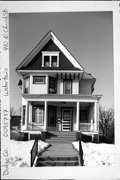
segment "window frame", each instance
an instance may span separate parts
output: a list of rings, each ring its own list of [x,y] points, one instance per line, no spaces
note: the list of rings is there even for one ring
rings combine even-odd
[[[37,85],[46,84],[46,76],[33,76],[33,84]],[[45,80],[42,82],[38,82],[36,84],[34,78],[39,78],[37,77],[42,78]]]
[[[26,113],[26,105],[23,105],[22,108],[22,125],[25,125]]]
[[[55,67],[53,68],[59,67],[59,53],[61,52],[55,51],[56,52],[50,51],[51,52],[47,51],[42,51],[42,67]],[[43,57],[48,56],[49,56],[49,66],[45,66],[45,58]],[[57,59],[56,66],[51,65],[54,64],[52,62],[52,58],[53,56],[57,57]]]
[[[65,79],[63,82],[63,94],[72,94],[72,80],[70,79]],[[70,82],[70,93],[66,93],[66,82],[70,81],[68,82]]]
[[[24,88],[23,87],[24,91],[24,94],[29,94],[30,92],[30,76],[26,76],[28,77],[24,77]],[[28,80],[28,85],[29,83],[28,87],[26,87],[26,82],[25,81]],[[28,91],[25,90],[27,89]]]
[[[32,112],[32,124],[40,125],[43,126],[44,124],[44,106],[42,105],[34,105],[32,109],[33,109]],[[36,122],[35,119],[36,121],[35,116],[38,116],[36,115],[35,114],[35,108],[38,108],[43,112],[38,115],[42,114],[41,118],[42,116],[42,122]],[[39,115],[39,117],[40,117],[40,116]]]
[[[49,94],[56,94],[57,92],[57,79],[53,77],[50,76],[49,79]],[[53,92],[50,92],[50,89],[53,89]],[[51,85],[51,81],[50,83],[51,80],[53,84]],[[54,89],[52,86],[53,85],[54,85]]]

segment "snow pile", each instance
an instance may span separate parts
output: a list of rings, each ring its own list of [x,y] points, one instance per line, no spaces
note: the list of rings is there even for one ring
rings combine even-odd
[[[30,152],[33,146],[34,142],[34,140],[26,141],[19,141],[11,140],[11,152],[10,165],[13,167],[30,167],[30,161],[31,157]],[[46,147],[48,147],[49,144],[39,140],[38,143],[38,152],[42,152]]]
[[[90,143],[86,143],[82,142],[83,153],[84,165],[87,166],[112,166],[116,165],[114,163],[114,145],[112,144],[106,144],[104,143],[100,144]],[[79,142],[74,142],[72,143],[77,150],[79,150]]]

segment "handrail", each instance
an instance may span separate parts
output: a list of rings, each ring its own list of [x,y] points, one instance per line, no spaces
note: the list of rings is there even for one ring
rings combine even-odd
[[[81,141],[82,137],[82,133],[79,133],[79,139],[78,137],[79,145],[79,153],[80,165],[83,166],[84,165],[83,154],[82,144]]]
[[[30,153],[31,153],[31,168],[33,166],[35,159],[38,154],[38,138],[36,138],[34,142],[33,146]]]

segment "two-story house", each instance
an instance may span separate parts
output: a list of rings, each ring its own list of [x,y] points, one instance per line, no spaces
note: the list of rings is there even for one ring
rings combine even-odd
[[[43,132],[44,131],[80,131],[83,133],[94,136],[99,134],[99,129],[98,125],[99,119],[99,101],[102,95],[93,95],[94,86],[96,79],[92,75],[87,73],[66,48],[51,30],[46,35],[40,42],[19,65],[16,70],[20,77],[19,86],[21,87],[22,95],[22,114],[21,131],[26,132],[30,134],[34,133],[34,134]]]

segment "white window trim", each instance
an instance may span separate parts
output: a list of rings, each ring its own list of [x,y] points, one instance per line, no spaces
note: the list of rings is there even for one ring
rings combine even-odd
[[[52,63],[51,59],[53,59],[50,57],[55,56],[57,56],[57,66],[55,67],[59,67],[59,53],[61,52],[56,51],[58,52],[48,51],[42,51],[42,67],[46,67],[44,65],[44,56],[49,56],[50,58],[50,66],[48,67],[53,67],[51,61]]]

